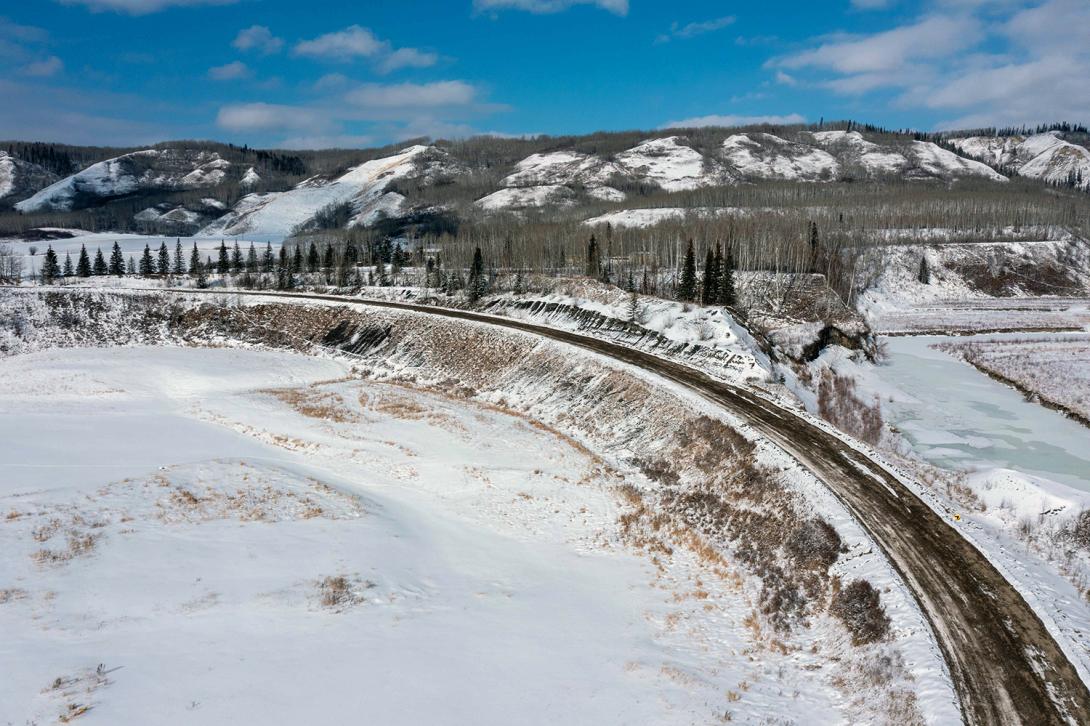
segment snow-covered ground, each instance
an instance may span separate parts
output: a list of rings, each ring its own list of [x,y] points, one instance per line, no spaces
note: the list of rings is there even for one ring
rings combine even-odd
[[[103,724],[133,701],[170,723],[204,710],[203,723],[237,719],[297,722],[315,714],[295,710],[298,699],[336,718],[363,709],[385,722],[431,720],[615,722],[708,722],[729,712],[735,721],[781,719],[812,723],[875,721],[918,714],[929,723],[958,722],[950,685],[930,632],[903,585],[860,527],[825,487],[768,443],[758,444],[758,457],[814,515],[833,524],[847,548],[830,574],[873,581],[894,624],[891,641],[855,650],[822,606],[790,635],[761,628],[756,604],[762,584],[729,559],[712,568],[686,546],[634,554],[618,538],[618,488],[631,483],[652,498],[655,488],[625,461],[667,449],[679,425],[719,410],[691,394],[640,381],[598,358],[476,324],[449,330],[440,320],[389,311],[368,316],[397,323],[394,347],[365,363],[371,381],[416,381],[438,387],[434,394],[347,379],[345,364],[322,361],[313,369],[295,355],[236,350],[133,349],[34,353],[0,362],[3,372],[36,383],[0,399],[9,428],[41,411],[40,427],[17,429],[34,442],[40,430],[53,431],[49,450],[74,450],[88,463],[125,461],[124,451],[141,451],[135,470],[81,466],[85,483],[44,487],[33,479],[14,500],[20,516],[0,523],[0,535],[20,541],[19,556],[2,561],[18,577],[0,618],[14,618],[40,669],[18,680],[19,703],[47,716],[79,699],[93,699]],[[129,540],[142,556],[133,582],[146,583],[165,550],[183,573],[152,590],[109,575],[128,552]],[[170,433],[146,441],[138,414],[143,406],[208,449],[179,447]],[[290,493],[261,495],[259,521],[240,521],[234,509],[250,479]],[[492,409],[497,405],[531,414],[593,448],[594,454],[534,423]],[[68,529],[46,544],[34,541],[34,530],[55,517]],[[91,446],[84,423],[99,403],[110,415],[95,416],[95,434],[114,448]],[[51,647],[37,624],[68,630],[68,648]],[[249,697],[231,700],[233,682],[255,683],[254,669],[267,674]],[[477,404],[449,400],[440,392],[468,388]],[[12,464],[41,464],[44,443]],[[103,663],[108,684],[86,696],[83,688],[101,682],[96,663]],[[349,498],[329,501],[312,479]],[[57,471],[29,465],[30,476],[56,478]],[[550,376],[581,381],[578,387],[557,386]],[[632,419],[632,405],[656,417]],[[298,306],[333,312],[336,303]]]
[[[995,137],[980,137],[954,138],[949,141],[961,152],[1000,166],[1013,168],[1022,176],[1063,184],[1074,181],[1084,189],[1090,188],[1090,149],[1065,141],[1057,131],[1026,136],[1018,135]]]
[[[502,412],[383,384],[327,381],[345,376],[345,364],[291,354],[241,350],[136,348],[45,352],[4,360],[0,370],[20,387],[0,395],[0,435],[8,443],[0,477],[0,628],[7,634],[0,655],[0,701],[5,722],[49,722],[87,707],[86,723],[260,723],[344,722],[365,715],[381,723],[637,722],[688,723],[713,719],[727,689],[744,695],[753,667],[736,654],[745,647],[743,633],[717,632],[714,644],[662,625],[683,611],[693,628],[714,627],[720,618],[686,596],[652,587],[651,565],[614,545],[614,480],[594,457],[554,434]],[[761,698],[793,700],[760,687]]]

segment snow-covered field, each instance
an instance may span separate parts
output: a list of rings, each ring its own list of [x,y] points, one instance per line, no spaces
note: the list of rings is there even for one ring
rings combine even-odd
[[[458,722],[685,723],[710,720],[728,688],[743,694],[749,669],[738,642],[727,651],[663,626],[680,611],[696,610],[694,628],[719,621],[683,592],[654,588],[648,562],[615,546],[612,477],[594,456],[549,431],[502,412],[383,384],[327,381],[345,376],[344,364],[284,353],[238,350],[136,348],[52,351],[0,362],[3,377],[22,384],[0,396],[0,436],[8,443],[0,477],[0,627],[6,634],[0,653],[2,721],[47,723],[87,708],[86,723],[267,723],[346,722],[362,715],[382,723]]]

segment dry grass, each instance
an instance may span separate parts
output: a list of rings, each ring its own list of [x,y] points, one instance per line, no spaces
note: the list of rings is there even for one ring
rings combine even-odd
[[[366,602],[363,592],[374,587],[374,583],[345,575],[336,575],[323,578],[316,583],[319,604],[324,608],[336,612],[340,612]]]

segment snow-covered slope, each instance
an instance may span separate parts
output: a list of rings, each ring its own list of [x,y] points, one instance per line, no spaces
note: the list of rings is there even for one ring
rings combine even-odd
[[[9,155],[4,151],[0,151],[0,205],[7,200],[16,199],[29,194],[55,181],[57,177],[53,173],[37,165]]]
[[[722,143],[722,153],[725,160],[739,176],[746,178],[775,179],[809,181],[834,180],[839,169],[839,162],[828,152],[808,145],[789,141],[773,134],[762,133],[732,135]]]
[[[1084,189],[1090,189],[1090,149],[1065,141],[1059,132],[1054,131],[1030,136],[984,137],[951,138],[951,143],[962,152],[1000,166],[1013,168],[1019,175],[1055,183],[1066,183],[1071,180]]]
[[[908,160],[902,153],[866,140],[858,131],[831,131],[815,132],[811,134],[818,145],[835,153],[843,163],[857,165],[870,175],[895,174],[904,169],[908,164]]]
[[[476,203],[479,207],[487,211],[512,210],[531,207],[539,207],[558,204],[571,204],[574,194],[567,186],[547,184],[534,186],[505,188],[479,199]]]
[[[351,169],[341,176],[332,180],[315,177],[304,181],[289,191],[247,195],[236,204],[233,210],[203,229],[201,235],[231,235],[246,234],[258,237],[285,237],[298,227],[311,221],[319,211],[330,206],[347,203],[352,205],[353,218],[349,225],[369,224],[381,214],[397,213],[405,198],[395,193],[386,193],[390,182],[410,175],[419,170],[418,161],[431,147],[417,145],[405,149],[393,156],[372,160]]]
[[[137,151],[94,164],[41,190],[29,198],[18,203],[16,208],[24,212],[47,211],[67,211],[97,204],[106,199],[152,190],[174,190],[215,186],[223,180],[231,164],[216,152],[173,148]]]
[[[996,181],[1007,181],[1007,178],[983,163],[962,157],[931,142],[913,141],[909,153],[917,168],[926,174],[943,178],[963,176],[977,176]]]
[[[708,160],[699,152],[684,143],[681,137],[671,136],[664,138],[647,140],[616,156],[616,162],[631,175],[656,184],[668,191],[689,190],[725,182],[722,170],[714,161]]]

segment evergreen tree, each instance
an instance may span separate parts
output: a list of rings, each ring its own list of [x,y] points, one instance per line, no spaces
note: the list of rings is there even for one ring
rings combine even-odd
[[[477,302],[487,292],[488,280],[484,267],[482,252],[479,246],[476,246],[469,276],[468,289],[467,291],[470,302]]]
[[[820,252],[820,240],[818,228],[816,223],[811,221],[809,227],[809,242],[811,258],[810,269],[810,273],[816,273],[818,269],[818,260]]]
[[[139,265],[139,272],[141,276],[147,277],[154,274],[154,262],[149,245],[146,244]]]
[[[244,264],[244,260],[242,252],[237,241],[234,244],[231,257],[231,271],[236,274],[242,271]]]
[[[198,289],[204,289],[208,287],[207,269],[206,265],[200,262],[199,256],[196,256],[196,264],[190,266],[190,274],[196,276],[195,284]]]
[[[585,274],[587,277],[598,278],[600,273],[600,250],[595,236],[592,234],[588,242]]]
[[[344,259],[346,266],[357,266],[359,263],[359,251],[355,244],[350,239],[346,244],[344,252]]]
[[[294,253],[292,257],[291,271],[295,273],[303,271],[303,255],[301,246],[297,244],[294,248]]]
[[[49,245],[46,252],[41,269],[41,279],[44,284],[53,284],[54,280],[59,276],[61,272],[57,256],[51,245]]]
[[[332,247],[333,246],[327,243],[324,250],[322,264],[323,270],[328,276],[334,267],[334,252]]]
[[[262,271],[265,273],[273,273],[275,266],[275,257],[271,246],[271,242],[267,242],[266,251],[265,249],[262,264]]]
[[[736,303],[736,296],[734,282],[735,263],[732,249],[728,246],[722,269],[719,284],[719,304],[725,306],[734,306]]]
[[[70,252],[66,252],[66,257],[63,269],[63,275],[67,278],[71,277],[75,274],[73,264],[71,258]]]
[[[158,251],[156,272],[160,275],[166,277],[170,272],[170,257],[168,249],[164,241],[163,240]]]
[[[319,270],[320,258],[315,242],[311,241],[307,254],[306,260],[307,270],[310,273],[315,273]]]
[[[918,275],[918,281],[922,284],[929,285],[931,280],[931,275],[928,262],[925,255],[921,257]]]
[[[227,248],[224,241],[221,240],[221,245],[219,249],[219,254],[216,269],[220,275],[227,275],[230,269],[230,262]]]
[[[718,272],[715,267],[715,257],[710,247],[709,247],[706,253],[702,282],[701,293],[701,303],[704,305],[712,305],[718,300],[717,282]]]
[[[92,268],[92,274],[96,276],[103,276],[107,275],[109,270],[108,265],[100,248],[96,248],[96,254]]]
[[[108,274],[120,277],[124,275],[125,269],[125,261],[119,244],[116,240],[113,245],[108,267]]]
[[[179,276],[186,274],[186,270],[183,253],[183,249],[179,239],[176,239],[176,244],[173,259],[172,274]]]
[[[683,263],[681,278],[678,286],[677,295],[678,299],[687,302],[694,302],[696,297],[696,279],[695,256],[693,242],[690,238],[687,245],[687,248]]]
[[[85,245],[81,245],[81,250],[76,269],[77,276],[85,278],[90,277],[92,273],[92,270],[90,260]]]
[[[246,268],[248,272],[255,274],[259,272],[259,265],[257,253],[253,242],[251,242],[247,253]]]
[[[194,241],[190,256],[189,269],[190,275],[196,277],[203,271],[203,266],[198,249],[196,241]]]
[[[382,287],[389,286],[390,281],[387,275],[386,267],[384,262],[381,258],[377,258],[375,266],[374,277],[372,284],[377,285]]]

